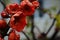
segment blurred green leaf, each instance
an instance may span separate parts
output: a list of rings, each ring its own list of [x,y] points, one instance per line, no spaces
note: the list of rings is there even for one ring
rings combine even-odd
[[[5,4],[6,5],[10,3],[10,0],[2,0]]]

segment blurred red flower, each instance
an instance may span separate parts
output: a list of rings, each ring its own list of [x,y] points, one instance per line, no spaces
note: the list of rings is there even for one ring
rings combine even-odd
[[[21,7],[21,9],[24,14],[24,15],[29,16],[33,15],[33,14],[35,10],[34,6],[33,5],[33,4],[28,1],[24,1],[26,0],[22,1],[20,5]]]
[[[8,38],[8,40],[20,40],[20,35],[16,34],[15,31],[12,30],[9,35]]]
[[[0,29],[6,28],[7,26],[7,24],[5,20],[0,20]]]
[[[17,3],[11,4],[6,6],[5,10],[1,13],[1,16],[4,18],[10,18],[9,23],[11,24],[8,24],[8,25],[7,24],[5,20],[0,20],[0,31],[3,33],[0,34],[4,34],[3,37],[4,37],[6,32],[4,31],[6,28],[7,27],[8,27],[8,26],[9,25],[9,27],[10,28],[11,27],[13,29],[8,36],[9,36],[8,39],[9,40],[20,40],[20,36],[16,34],[14,30],[19,31],[17,32],[21,32],[24,28],[26,24],[26,16],[30,16],[33,15],[35,10],[39,5],[38,1],[34,0],[24,0],[19,4],[21,5],[15,4]],[[0,40],[3,40],[1,37],[0,35]],[[1,31],[1,29],[2,29],[2,30]],[[7,31],[8,30],[6,30],[6,31]],[[2,32],[2,31],[3,31],[4,32]]]
[[[20,12],[18,12],[12,16],[10,20],[10,24],[11,28],[12,28],[18,31],[18,32],[22,31],[26,24],[26,17],[27,16],[23,15],[23,13],[19,11]]]
[[[4,40],[4,39],[0,37],[0,40]]]
[[[4,40],[2,37],[1,33],[0,36],[0,40]]]
[[[37,1],[33,1],[32,3],[35,7],[35,8],[39,7],[39,2]]]
[[[3,12],[2,10],[1,16],[4,18],[9,18],[9,16],[5,10]]]
[[[15,3],[11,4],[6,6],[6,10],[9,14],[13,15],[14,14],[19,10],[20,10],[19,5]]]
[[[28,0],[31,2],[38,1],[36,0]]]

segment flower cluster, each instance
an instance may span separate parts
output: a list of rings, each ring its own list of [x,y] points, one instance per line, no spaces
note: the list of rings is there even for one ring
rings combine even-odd
[[[10,32],[9,37],[8,39],[11,40],[19,40],[19,36],[17,34],[16,36],[15,30],[19,32],[21,32],[24,28],[26,24],[26,16],[30,16],[34,14],[35,9],[39,6],[39,4],[37,0],[23,0],[23,2],[22,0],[20,4],[15,3],[7,5],[5,9],[3,10],[1,14],[2,18],[10,18],[9,24],[11,29],[12,28],[14,30]],[[0,30],[3,26],[3,28],[7,27],[4,25],[8,24],[4,21],[6,20],[1,20],[0,25]],[[12,38],[12,36],[13,36],[13,37]]]

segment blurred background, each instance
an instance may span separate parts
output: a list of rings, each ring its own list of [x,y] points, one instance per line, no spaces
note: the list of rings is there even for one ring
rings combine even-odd
[[[56,15],[60,15],[59,13],[60,13],[60,0],[38,0],[39,3],[40,3],[40,6],[39,6],[40,7],[36,9],[33,16],[27,17],[27,24],[26,27],[23,30],[22,32],[19,32],[20,35],[20,38],[21,40],[60,40],[60,31],[59,31],[59,28],[56,26],[56,22],[55,21],[56,21]],[[18,3],[19,4],[21,2],[21,0],[0,0],[0,15],[4,8],[4,6],[5,6],[11,3]],[[8,36],[5,37],[4,39],[6,40],[8,40]],[[56,31],[56,28],[58,28],[58,30]],[[1,16],[0,16],[0,19],[1,19]],[[6,19],[7,21],[8,19]],[[60,19],[60,18],[59,18]],[[60,24],[59,24],[60,25]],[[60,26],[59,26],[60,27]]]

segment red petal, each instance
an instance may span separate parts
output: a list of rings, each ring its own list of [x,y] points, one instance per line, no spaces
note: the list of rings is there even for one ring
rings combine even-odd
[[[20,40],[20,35],[18,35],[15,33],[16,32],[12,30],[10,34],[9,35],[8,40]]]
[[[1,16],[4,18],[9,18],[9,15],[6,13],[8,12],[2,11]]]
[[[22,1],[20,5],[23,13],[25,14],[23,15],[29,16],[33,15],[33,14],[35,10],[35,6],[34,8],[33,4],[28,1]]]
[[[7,24],[5,20],[0,20],[0,27],[1,29],[7,27]]]
[[[15,3],[13,4],[11,4],[6,7],[6,11],[10,14],[15,14],[19,9],[19,5]]]
[[[31,2],[36,1],[38,0],[29,0]]]
[[[31,3],[35,6],[36,9],[39,5],[39,2],[37,1],[35,1]]]
[[[2,39],[0,36],[0,40],[3,40],[5,39]]]
[[[13,15],[11,19],[10,20],[10,24],[11,28],[12,28],[18,31],[22,31],[24,28],[26,24],[26,16],[23,15],[23,14],[19,14],[21,15],[17,17],[17,15]]]

